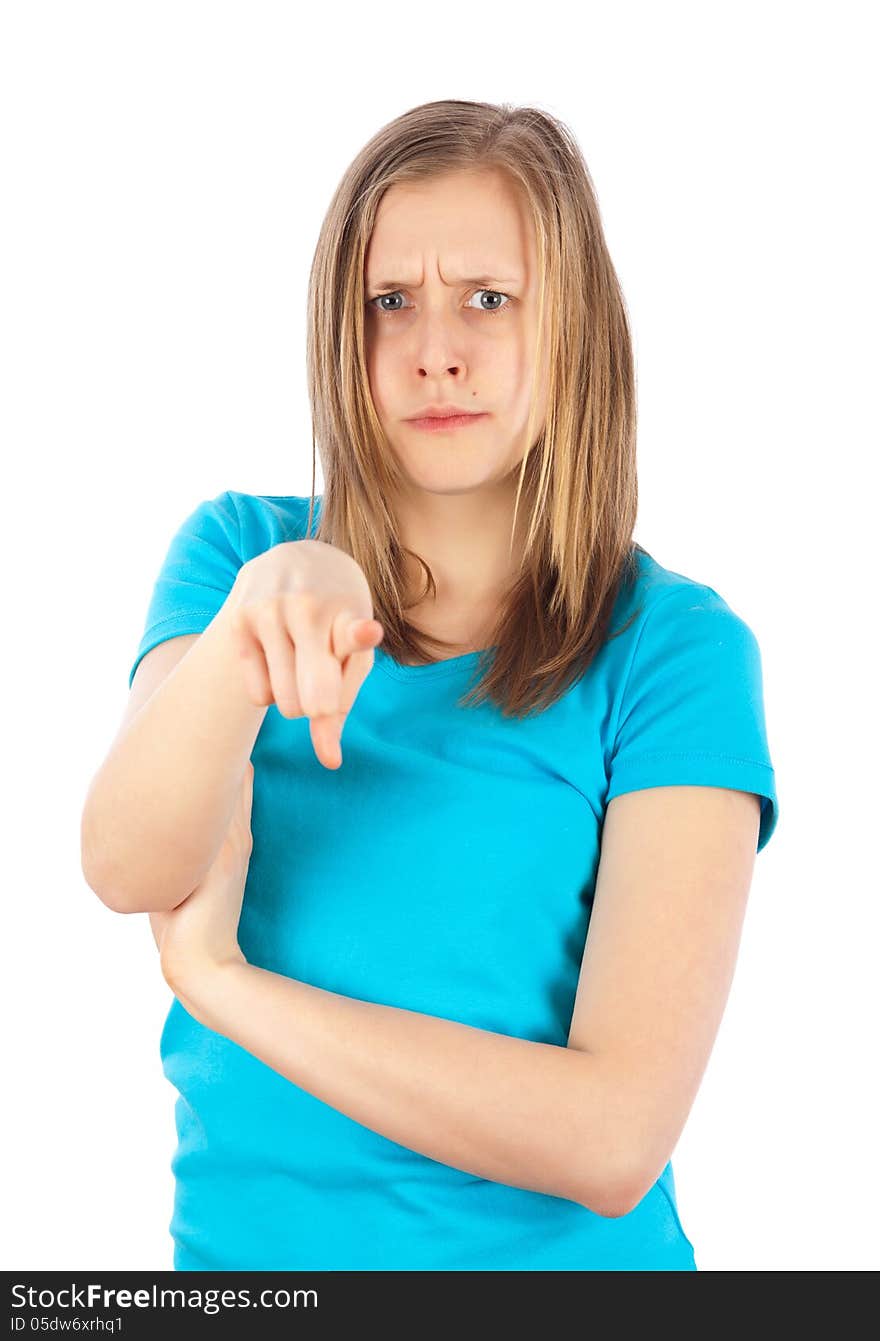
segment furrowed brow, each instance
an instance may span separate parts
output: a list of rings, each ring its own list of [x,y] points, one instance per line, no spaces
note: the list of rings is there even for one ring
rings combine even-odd
[[[515,285],[519,283],[518,278],[502,279],[495,276],[486,274],[475,277],[454,277],[447,282],[451,285],[469,285],[492,286]],[[412,280],[388,279],[384,280],[367,281],[368,287],[380,289],[416,289],[422,286]]]

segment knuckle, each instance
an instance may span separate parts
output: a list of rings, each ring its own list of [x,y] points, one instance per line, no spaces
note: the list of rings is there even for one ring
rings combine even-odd
[[[340,698],[341,678],[338,672],[338,662],[335,673],[333,668],[327,669],[322,665],[320,669],[316,669],[310,678],[307,687],[310,716],[330,716],[338,713],[340,706]]]
[[[318,594],[309,588],[304,588],[289,595],[288,599],[295,616],[312,622],[316,620],[320,614],[323,603]]]
[[[271,687],[265,675],[248,671],[245,675],[245,689],[249,700],[258,706],[267,706],[272,700]]]
[[[261,603],[257,613],[256,620],[261,628],[276,630],[286,627],[287,621],[287,614],[283,599],[274,595]]]
[[[330,696],[320,689],[317,689],[308,695],[304,704],[304,711],[309,718],[318,718],[334,715],[338,710],[338,702],[335,697]]]

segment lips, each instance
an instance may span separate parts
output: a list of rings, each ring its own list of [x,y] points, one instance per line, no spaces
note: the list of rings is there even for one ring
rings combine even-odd
[[[487,412],[461,412],[450,415],[430,415],[409,420],[413,428],[431,432],[447,432],[476,424],[483,418],[487,417]]]
[[[429,406],[410,418],[411,422],[433,419],[454,418],[469,415],[476,416],[484,412],[476,412],[453,406]]]

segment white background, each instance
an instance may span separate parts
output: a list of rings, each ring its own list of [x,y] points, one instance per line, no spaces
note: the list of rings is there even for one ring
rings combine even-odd
[[[875,548],[877,308],[876,111],[867,89],[877,72],[867,4],[540,4],[533,14],[496,3],[297,8],[291,3],[30,3],[0,10],[0,224],[4,578],[5,929],[2,1267],[25,1269],[170,1269],[174,1091],[162,1074],[157,1041],[170,1002],[145,915],[114,915],[87,886],[80,870],[79,827],[84,794],[117,729],[153,583],[172,533],[198,502],[224,491],[306,495],[311,489],[311,431],[305,381],[305,291],[314,245],[331,194],[350,159],[380,126],[415,104],[444,96],[534,104],[561,118],[576,134],[596,186],[606,234],[633,322],[639,389],[640,516],[635,537],[664,565],[716,588],[753,629],[761,645],[769,739],[781,803],[778,830],[758,858],[733,990],[709,1067],[673,1161],[681,1216],[702,1270],[877,1268],[877,996]]]

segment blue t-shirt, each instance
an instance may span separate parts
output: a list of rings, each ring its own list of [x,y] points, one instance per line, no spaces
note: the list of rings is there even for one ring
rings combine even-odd
[[[777,824],[777,799],[765,728],[760,652],[752,631],[712,588],[667,569],[640,550],[637,582],[621,589],[609,631],[640,611],[625,633],[606,641],[585,675],[550,708],[528,719],[505,718],[495,706],[457,707],[478,668],[477,651],[425,666],[400,666],[380,647],[344,726],[342,768],[328,771],[314,756],[307,719],[288,720],[270,705],[254,745],[253,844],[238,935],[242,952],[255,965],[337,993],[463,1022],[485,1030],[564,1047],[567,1043],[599,861],[601,828],[608,800],[621,793],[666,784],[710,785],[753,792],[761,797],[759,852]],[[622,1217],[602,1217],[574,1201],[489,1180],[430,1159],[366,1127],[302,1089],[240,1046],[198,1022],[174,999],[159,1042],[164,1072],[177,1091],[172,1232],[175,1269],[696,1269],[694,1250],[679,1218],[671,1162],[637,1206]],[[277,544],[306,537],[309,498],[226,493],[200,503],[175,534],[157,579],[130,680],[142,656],[165,639],[203,631],[222,606],[242,563]]]

